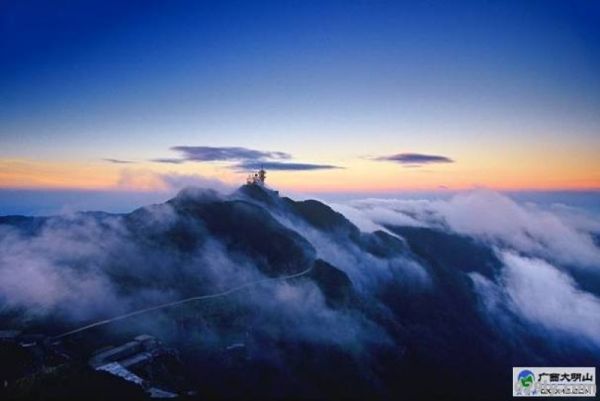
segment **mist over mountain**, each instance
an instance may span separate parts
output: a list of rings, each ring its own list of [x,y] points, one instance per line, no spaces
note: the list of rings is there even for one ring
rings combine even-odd
[[[594,366],[600,359],[600,221],[575,209],[546,210],[490,191],[475,191],[436,201],[366,199],[329,205],[315,200],[294,201],[260,185],[245,185],[230,194],[197,188],[186,188],[173,199],[124,214],[93,212],[48,217],[0,216],[0,328],[54,336],[88,324],[149,307],[211,293],[219,296],[159,309],[94,327],[60,339],[62,348],[83,360],[94,350],[146,332],[176,350],[185,380],[194,391],[183,398],[380,398],[507,399],[511,394],[512,366]],[[62,398],[66,394],[40,383],[48,398]],[[4,374],[20,377],[5,357],[0,360]],[[69,371],[62,380],[66,382],[83,373]],[[88,395],[89,390],[73,387],[73,395]],[[147,396],[132,388],[131,398]]]

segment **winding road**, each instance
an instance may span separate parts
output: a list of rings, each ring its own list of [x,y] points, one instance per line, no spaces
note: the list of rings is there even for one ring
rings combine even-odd
[[[266,278],[246,283],[221,292],[187,298],[158,305],[133,311],[128,313],[111,318],[95,322],[66,332],[53,337],[52,339],[59,339],[78,333],[97,327],[105,325],[149,312],[158,310],[191,302],[222,297],[227,296],[252,286],[267,282],[276,281],[284,281],[303,276],[311,272],[315,264],[300,272],[289,275],[276,277]]]

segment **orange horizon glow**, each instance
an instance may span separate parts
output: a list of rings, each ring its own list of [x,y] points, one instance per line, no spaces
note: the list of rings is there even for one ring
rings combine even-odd
[[[600,191],[600,174],[585,177],[581,170],[576,168],[551,170],[527,168],[525,173],[519,174],[509,167],[492,167],[476,169],[461,165],[438,166],[425,166],[421,168],[407,168],[389,163],[359,161],[342,169],[322,171],[298,172],[268,171],[268,185],[283,191],[324,193],[347,192],[353,193],[368,192],[436,191],[459,191],[485,188],[502,191]],[[245,174],[232,171],[222,166],[191,164],[174,167],[142,162],[134,167],[124,167],[99,161],[89,162],[47,162],[18,159],[0,160],[0,189],[119,191],[146,192],[176,190],[162,179],[162,175],[176,175],[209,179],[216,179],[234,187],[245,182]]]

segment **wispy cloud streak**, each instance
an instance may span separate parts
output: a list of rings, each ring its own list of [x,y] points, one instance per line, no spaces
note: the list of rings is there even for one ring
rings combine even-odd
[[[425,164],[454,163],[454,160],[448,157],[439,155],[434,155],[415,153],[401,153],[392,155],[376,157],[374,160],[379,161],[390,161],[398,163],[409,166],[419,166]]]
[[[126,160],[111,158],[105,158],[101,160],[115,164],[132,164],[136,163],[134,161]]]
[[[260,161],[253,161],[249,162],[238,163],[235,167],[239,170],[256,170],[262,168],[269,170],[288,171],[301,171],[322,170],[337,169],[344,168],[338,166],[323,164],[300,163],[286,162]]]
[[[289,159],[292,157],[288,153],[276,151],[264,151],[240,147],[222,147],[200,146],[175,146],[170,149],[182,154],[180,158],[171,158],[153,159],[157,162],[168,163],[180,163],[186,161],[237,161],[248,160],[271,159]]]

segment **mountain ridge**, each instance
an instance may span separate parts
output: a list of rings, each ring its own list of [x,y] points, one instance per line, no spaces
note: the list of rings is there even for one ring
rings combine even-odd
[[[509,307],[498,309],[493,319],[477,288],[502,279],[502,262],[492,247],[483,242],[438,228],[385,225],[379,230],[366,233],[330,206],[315,200],[295,201],[260,185],[245,185],[228,195],[197,188],[186,188],[168,201],[121,214],[86,212],[65,216],[38,217],[0,216],[0,243],[8,255],[17,255],[22,265],[11,266],[13,275],[25,274],[21,285],[35,284],[28,272],[46,275],[43,285],[51,288],[45,299],[16,298],[0,310],[0,322],[18,326],[27,332],[38,331],[54,334],[137,310],[212,293],[223,293],[228,295],[179,305],[88,329],[64,340],[65,346],[79,358],[107,342],[125,341],[143,331],[153,334],[178,350],[186,372],[213,378],[202,382],[205,393],[217,398],[383,398],[416,397],[474,399],[507,399],[512,365],[521,362],[576,364],[583,366],[593,362],[594,347],[583,341],[571,345],[568,338],[550,337],[542,328],[533,326]],[[289,276],[293,278],[277,281],[265,279]],[[228,289],[239,287],[244,289],[229,294]],[[274,379],[267,386],[264,374]],[[481,376],[494,378],[482,384]]]

